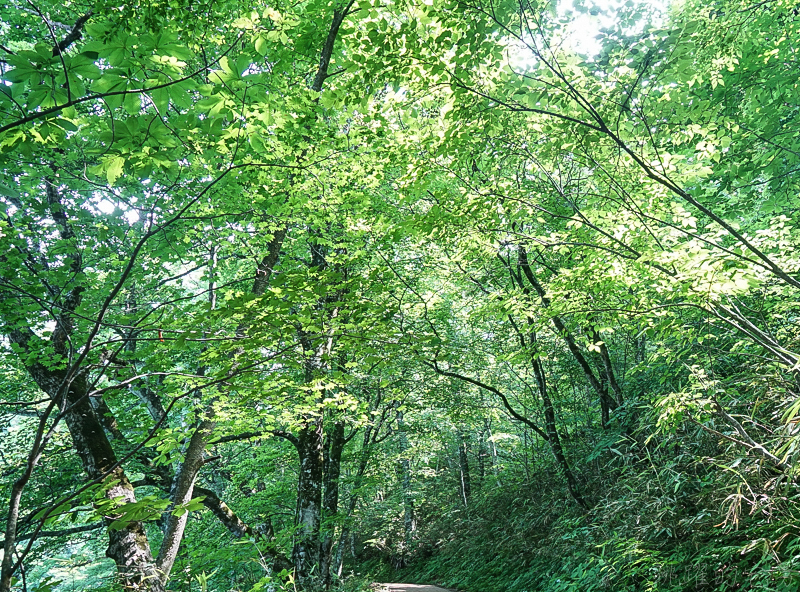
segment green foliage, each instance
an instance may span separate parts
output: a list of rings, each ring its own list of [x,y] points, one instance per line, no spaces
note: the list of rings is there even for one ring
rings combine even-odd
[[[158,546],[179,542],[167,589],[270,590],[325,587],[325,569],[342,590],[364,589],[366,572],[485,591],[798,589],[798,393],[798,245],[797,8],[791,2],[675,2],[661,11],[649,3],[451,2],[190,3],[157,1],[131,4],[29,2],[0,9],[0,420],[3,504],[18,509],[14,562],[5,565],[0,590],[112,589],[130,574],[122,556],[163,563]],[[569,31],[593,19],[603,24],[593,53]],[[138,553],[119,551],[123,534]]]

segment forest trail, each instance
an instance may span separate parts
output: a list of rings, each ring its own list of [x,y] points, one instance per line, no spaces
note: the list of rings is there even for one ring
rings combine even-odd
[[[387,584],[378,584],[375,589],[379,592],[453,592],[451,591],[440,587],[429,585],[410,584],[394,583]]]

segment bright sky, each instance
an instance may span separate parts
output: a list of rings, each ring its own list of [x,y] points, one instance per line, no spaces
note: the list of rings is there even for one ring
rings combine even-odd
[[[560,0],[558,11],[559,17],[569,17],[571,21],[566,36],[568,42],[576,52],[586,56],[593,56],[600,52],[601,46],[597,37],[601,30],[613,26],[621,11],[629,9],[634,4],[634,0]],[[660,20],[659,16],[664,14],[670,2],[666,0],[636,0],[636,4],[644,5],[646,11],[654,11],[652,20]],[[646,21],[642,19],[629,33],[641,31]]]

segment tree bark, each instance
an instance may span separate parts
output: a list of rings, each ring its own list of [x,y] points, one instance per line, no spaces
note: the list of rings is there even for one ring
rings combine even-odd
[[[413,533],[416,529],[416,524],[414,500],[412,495],[410,461],[407,454],[409,447],[402,411],[397,411],[397,422],[399,434],[399,449],[401,456],[398,464],[400,475],[404,514],[404,541],[405,545],[404,554],[408,554],[411,548]]]
[[[118,504],[134,503],[136,499],[133,487],[122,467],[118,466],[116,455],[92,406],[88,395],[89,385],[84,371],[52,370],[38,362],[34,361],[26,363],[26,369],[40,388],[53,400],[62,405],[64,418],[84,470],[90,479],[101,479],[112,486],[103,489],[106,498]],[[134,520],[120,529],[108,530],[109,540],[106,555],[116,563],[123,589],[134,591],[161,592],[163,588],[158,570],[152,557],[148,540],[142,523]],[[14,329],[7,332],[11,341],[27,354],[30,350],[29,343],[34,336],[30,330]],[[56,351],[64,347],[67,338],[57,337],[58,329],[54,332],[53,339],[58,339]],[[68,333],[69,319],[63,318],[61,322],[61,331]],[[113,514],[105,517],[107,524],[116,518]]]
[[[309,418],[297,435],[297,449],[300,465],[297,494],[297,501],[295,522],[297,529],[292,555],[295,571],[295,580],[301,588],[312,588],[320,583],[321,543],[320,539],[323,471],[323,424],[321,416],[313,419]]]
[[[203,464],[203,454],[215,425],[210,417],[201,422],[193,434],[184,457],[184,461],[174,479],[170,494],[171,503],[167,511],[168,515],[161,546],[156,562],[161,573],[162,581],[166,582],[176,559],[185,530],[189,515],[185,510],[175,513],[176,506],[188,504],[193,497],[196,479]]]
[[[257,296],[261,296],[265,292],[274,269],[278,262],[281,248],[286,236],[288,228],[283,226],[276,230],[267,248],[267,253],[257,267],[256,275],[252,289],[252,293]]]
[[[320,537],[323,507],[323,479],[326,474],[323,450],[324,442],[324,422],[321,408],[318,413],[308,413],[301,420],[301,426],[296,436],[290,438],[298,453],[300,467],[297,492],[296,521],[297,530],[292,555],[295,572],[295,582],[301,588],[313,588],[327,581],[327,577],[323,572],[324,544]],[[355,0],[351,0],[343,7],[334,9],[331,22],[320,56],[320,61],[311,86],[312,90],[320,92],[329,75],[328,70],[340,28]],[[311,387],[323,370],[325,356],[331,355],[332,337],[325,338],[323,343],[318,343],[320,338],[315,338],[299,330],[299,339],[303,347],[306,385]],[[281,246],[286,236],[286,226],[276,231],[268,247],[268,251],[258,266],[253,288],[254,295],[264,294],[271,274],[278,260]],[[327,265],[325,259],[325,248],[312,234],[310,267],[322,271]],[[335,470],[335,480],[331,482],[331,488],[338,488],[339,459]],[[338,489],[334,500],[333,493],[325,500],[333,506],[338,505]],[[305,149],[299,158],[305,158]]]
[[[103,489],[106,498],[118,504],[136,503],[134,489],[122,467],[116,466],[117,459],[100,422],[93,411],[87,395],[88,385],[82,374],[66,386],[66,406],[65,421],[84,469],[90,479],[104,478],[104,482],[115,484]],[[124,590],[158,592],[164,590],[159,571],[152,557],[149,543],[142,522],[134,521],[121,528],[108,530],[109,540],[106,555],[115,561]],[[43,390],[57,379],[42,369],[30,368],[31,374]],[[116,514],[104,517],[109,525],[115,518]]]
[[[239,518],[233,510],[223,501],[219,497],[213,490],[197,486],[193,490],[200,496],[204,496],[203,504],[206,506],[234,537],[238,538],[255,535],[253,529]]]
[[[118,424],[110,409],[102,396],[98,397],[91,397],[90,401],[95,412],[101,422],[109,437],[115,440],[124,440],[124,436],[119,429]]]
[[[561,318],[557,315],[549,316],[557,334],[563,338],[571,354],[578,364],[587,380],[598,397],[601,405],[601,421],[603,428],[607,425],[609,418],[609,412],[617,408],[616,402],[608,393],[608,388],[594,372],[587,359],[583,354]],[[530,267],[526,250],[521,244],[518,248],[518,262],[529,284],[533,287],[545,307],[550,307],[550,302],[543,287],[537,280]]]
[[[326,523],[322,542],[320,571],[322,575],[324,588],[329,589],[332,583],[332,573],[331,569],[333,562],[332,550],[335,537],[335,525],[333,521],[338,514],[340,471],[341,473],[341,459],[345,443],[344,428],[344,422],[337,421],[328,432],[324,449],[324,484],[323,507],[323,518]]]
[[[459,431],[459,443],[458,447],[459,451],[459,465],[460,483],[462,499],[465,507],[468,507],[471,494],[471,487],[469,462],[467,452],[467,438],[465,433]]]
[[[548,391],[544,369],[540,359],[532,353],[531,360],[534,374],[543,404],[545,420],[545,425],[551,450],[558,464],[562,469],[570,493],[573,498],[584,510],[589,509],[579,489],[578,484],[564,453],[561,443],[561,439],[557,429],[554,407]],[[531,348],[535,342],[535,335],[531,333]]]
[[[616,377],[608,348],[594,327],[591,327],[587,333],[594,344],[598,349],[598,355],[600,359],[602,373],[603,373],[607,383],[614,394],[614,403],[617,407],[623,404],[624,400],[622,389],[616,379]]]

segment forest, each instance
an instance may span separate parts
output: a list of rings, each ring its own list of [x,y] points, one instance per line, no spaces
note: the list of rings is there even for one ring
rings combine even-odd
[[[798,591],[800,577],[800,6],[787,0],[437,0],[144,0],[12,0],[0,15],[0,592],[270,592],[369,591],[374,582],[418,582],[471,592]]]

